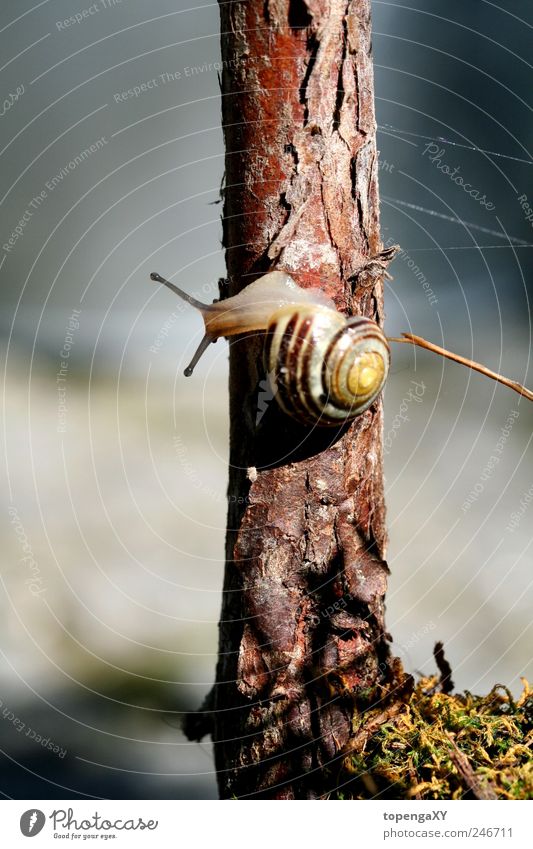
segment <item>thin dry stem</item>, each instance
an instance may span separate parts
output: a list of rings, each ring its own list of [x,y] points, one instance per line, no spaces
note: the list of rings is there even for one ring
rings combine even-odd
[[[518,382],[497,373],[483,365],[467,358],[449,351],[416,335],[405,332],[401,335],[405,338],[399,338],[387,337],[389,341],[400,343],[411,344],[431,351],[451,360],[464,365],[512,389],[525,398],[533,402],[533,392]]]

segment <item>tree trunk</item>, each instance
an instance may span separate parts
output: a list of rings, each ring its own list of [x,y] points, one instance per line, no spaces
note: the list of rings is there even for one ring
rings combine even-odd
[[[336,786],[342,761],[350,747],[354,712],[378,702],[382,687],[394,677],[383,616],[387,569],[382,466],[382,406],[380,400],[344,429],[304,428],[285,416],[274,400],[265,406],[262,336],[239,338],[230,348],[230,463],[228,527],[217,680],[209,706],[221,797],[282,798],[321,798]],[[273,267],[289,272],[300,286],[320,286],[342,312],[363,314],[382,321],[382,280],[390,253],[380,253],[377,170],[369,0],[248,0],[220,4],[223,60],[222,96],[226,159],[224,234],[230,295]]]

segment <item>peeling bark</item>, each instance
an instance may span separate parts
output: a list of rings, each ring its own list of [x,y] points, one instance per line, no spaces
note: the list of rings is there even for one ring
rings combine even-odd
[[[305,428],[292,421],[272,402],[257,425],[258,386],[264,378],[261,336],[239,338],[230,348],[230,472],[226,564],[216,684],[202,721],[197,718],[193,737],[212,729],[221,797],[317,798],[333,789],[343,755],[351,748],[354,712],[378,705],[381,688],[395,677],[384,621],[384,600],[388,570],[385,560],[386,537],[382,469],[382,408],[380,400],[348,426],[338,430]],[[321,286],[341,311],[383,319],[382,282],[391,252],[380,253],[377,170],[369,0],[248,0],[221,4],[223,65],[222,94],[226,155],[224,232],[230,295],[273,267],[289,272],[301,286]]]

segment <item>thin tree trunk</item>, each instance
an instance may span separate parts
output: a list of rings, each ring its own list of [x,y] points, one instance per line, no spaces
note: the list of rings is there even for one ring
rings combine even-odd
[[[384,598],[388,569],[384,560],[386,539],[382,471],[382,408],[380,400],[343,430],[303,428],[287,417],[273,400],[258,423],[257,411],[264,379],[261,336],[241,338],[230,348],[230,473],[226,564],[216,685],[209,706],[221,797],[308,798],[323,796],[337,784],[342,759],[350,747],[354,711],[379,699],[380,687],[394,676],[384,622]],[[369,0],[221,0],[223,70],[222,96],[226,157],[224,238],[231,295],[272,267],[288,271],[301,286],[321,286],[341,311],[383,319],[382,280],[390,253],[380,253],[377,170]]]

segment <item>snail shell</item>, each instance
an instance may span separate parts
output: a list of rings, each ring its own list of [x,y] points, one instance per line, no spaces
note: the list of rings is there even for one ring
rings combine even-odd
[[[341,424],[365,411],[381,392],[387,376],[390,357],[388,344],[377,324],[364,316],[347,319],[334,310],[312,306],[284,307],[275,312],[270,319],[265,342],[265,363],[278,402],[285,412],[302,422],[324,426]]]
[[[205,336],[184,374],[190,375],[203,352],[216,338],[257,330],[266,331],[264,354],[266,368],[276,400],[285,412],[302,423],[324,426],[338,426],[362,413],[376,400],[384,385],[389,370],[390,352],[386,338],[376,321],[358,315],[348,319],[336,310],[334,303],[319,289],[301,289],[287,273],[273,271],[256,280],[234,297],[208,305],[201,303],[155,273],[151,275],[152,279],[162,283],[200,311],[205,322]]]

